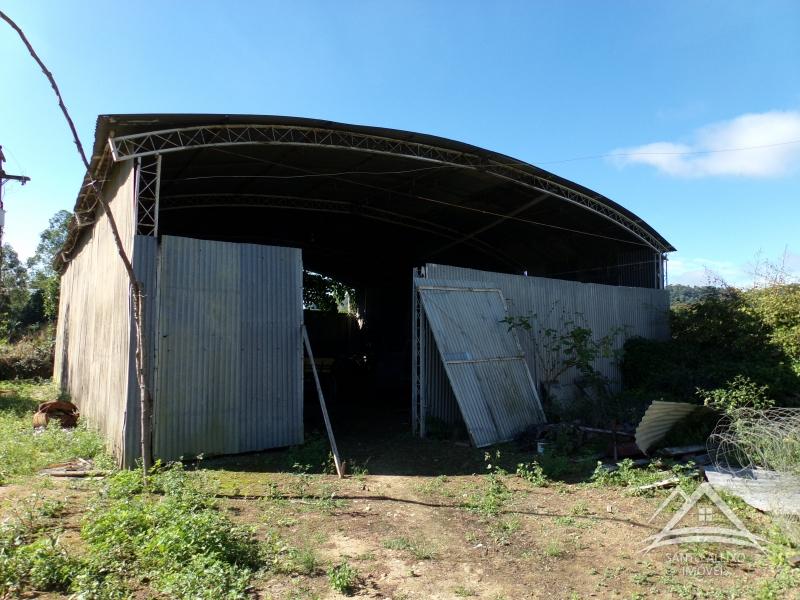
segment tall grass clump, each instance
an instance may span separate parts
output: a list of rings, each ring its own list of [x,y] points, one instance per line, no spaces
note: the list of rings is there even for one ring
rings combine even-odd
[[[57,422],[52,422],[45,430],[33,431],[32,416],[39,402],[58,398],[58,392],[51,383],[1,381],[0,386],[0,484],[33,474],[50,464],[76,458],[93,459],[109,467],[111,460],[106,453],[103,438],[82,420],[75,429],[62,429]]]

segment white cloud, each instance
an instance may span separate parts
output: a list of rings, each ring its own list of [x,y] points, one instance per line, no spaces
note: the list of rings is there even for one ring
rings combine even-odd
[[[668,283],[690,285],[719,285],[723,283],[742,288],[747,288],[764,283],[774,275],[781,275],[785,282],[800,282],[800,255],[793,253],[787,249],[783,255],[776,258],[768,258],[758,252],[753,260],[743,263],[703,258],[688,258],[676,254],[670,256],[668,263]]]
[[[691,141],[685,143],[657,142],[634,147],[616,149],[612,153],[611,160],[620,167],[632,164],[643,164],[651,166],[667,174],[680,177],[733,176],[768,178],[781,176],[800,168],[800,111],[773,111],[763,113],[745,114],[731,120],[712,124],[695,131],[691,137]]]
[[[728,261],[723,261],[700,258],[688,258],[670,257],[668,264],[668,283],[690,285],[714,285],[719,284],[721,280],[730,285],[739,286],[746,286],[752,283],[752,278],[749,274],[745,265],[741,265]]]

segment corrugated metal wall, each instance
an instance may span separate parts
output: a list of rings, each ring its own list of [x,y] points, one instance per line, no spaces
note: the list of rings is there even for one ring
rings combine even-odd
[[[135,273],[142,286],[145,295],[144,316],[144,330],[148,348],[146,354],[145,366],[148,376],[148,384],[152,394],[156,384],[154,379],[156,350],[158,342],[157,327],[157,271],[159,244],[157,238],[150,236],[135,235],[134,239],[132,260]],[[120,458],[121,464],[130,468],[141,455],[140,393],[136,376],[135,353],[132,351],[129,366],[129,387],[125,417],[125,439],[123,454]],[[131,343],[136,344],[134,324],[131,323]]]
[[[666,290],[591,284],[536,277],[529,277],[432,264],[427,264],[425,270],[428,278],[476,281],[489,283],[501,289],[508,305],[509,314],[513,316],[535,316],[543,328],[566,331],[565,321],[571,319],[591,329],[596,338],[604,336],[619,328],[625,332],[617,337],[617,348],[621,348],[625,338],[637,336],[653,339],[669,339],[669,296]],[[541,377],[534,355],[539,349],[534,342],[533,336],[520,333],[519,338],[535,377]],[[620,385],[620,372],[612,359],[600,359],[597,369],[616,385]],[[578,375],[574,372],[568,372],[560,379],[561,383],[571,383]]]
[[[155,455],[167,459],[205,454],[229,454],[301,443],[303,439],[302,350],[302,263],[299,249],[219,242],[163,236],[159,258],[154,441]]]
[[[424,267],[424,277],[434,280],[449,280],[500,288],[507,302],[509,315],[535,317],[539,328],[565,331],[570,327],[565,322],[571,320],[591,329],[597,339],[616,330],[623,329],[616,339],[616,348],[620,349],[626,338],[637,336],[653,339],[667,339],[669,335],[669,299],[667,290],[590,284],[536,277],[528,277],[433,264]],[[442,379],[443,368],[425,324],[421,322],[416,376],[419,382],[415,385],[413,401],[418,430],[424,431],[424,416],[428,414],[453,423],[453,398],[446,381]],[[534,379],[539,383],[543,375],[540,366],[547,358],[533,335],[520,330],[517,335]],[[611,359],[599,359],[597,369],[610,380],[615,391],[621,388],[621,380],[618,365]],[[573,369],[563,374],[558,380],[565,384],[573,383],[580,375]]]
[[[106,216],[100,213],[94,227],[85,233],[73,260],[68,263],[62,277],[56,343],[54,378],[80,408],[82,417],[104,434],[110,448],[119,458],[123,453],[124,417],[128,395],[129,367],[131,356],[131,319],[128,278],[118,254]],[[128,253],[132,250],[134,226],[134,181],[132,163],[128,162],[116,167],[111,180],[104,185],[104,194],[109,203]]]

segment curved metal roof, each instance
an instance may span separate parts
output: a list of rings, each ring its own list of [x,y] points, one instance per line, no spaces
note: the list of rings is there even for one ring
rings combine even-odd
[[[316,152],[314,160],[323,160],[320,176],[334,176],[337,168],[349,173],[385,174],[385,180],[392,179],[392,193],[408,196],[407,186],[420,185],[419,198],[453,208],[461,208],[504,220],[527,221],[518,216],[525,208],[524,202],[537,194],[592,214],[596,218],[579,232],[575,227],[531,221],[527,222],[565,231],[614,240],[617,231],[622,241],[635,240],[640,246],[659,253],[675,251],[672,245],[638,216],[615,202],[587,188],[520,160],[464,143],[435,136],[398,130],[295,117],[249,115],[161,114],[103,115],[98,117],[90,172],[86,176],[76,203],[74,220],[60,260],[69,260],[81,230],[93,224],[96,205],[88,182],[92,179],[103,181],[115,162],[160,154],[176,164],[176,176],[185,172],[202,152],[217,151],[214,157],[200,157],[206,168],[223,160],[219,154],[236,148],[284,153],[279,156],[285,162],[297,159],[297,152]],[[438,179],[425,188],[418,171],[440,169]],[[487,190],[507,200],[479,203],[478,198]],[[451,183],[463,194],[435,196]],[[185,186],[174,198],[197,194],[197,186]],[[483,228],[474,229],[455,244],[470,238],[476,244]],[[178,159],[178,152],[192,154],[192,158]],[[246,159],[259,160],[259,156],[238,154]],[[355,157],[349,162],[342,162],[344,155]],[[304,190],[300,195],[307,197],[312,191]]]

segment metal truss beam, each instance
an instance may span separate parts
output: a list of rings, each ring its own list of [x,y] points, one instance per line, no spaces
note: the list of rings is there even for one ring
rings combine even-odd
[[[136,176],[136,230],[138,235],[157,237],[158,231],[160,192],[161,160],[161,154],[137,157]]]
[[[487,255],[506,264],[516,271],[524,268],[520,263],[491,245],[476,239],[464,240],[464,232],[443,226],[437,223],[357,202],[316,198],[299,197],[287,195],[257,194],[188,194],[184,195],[166,195],[161,197],[161,212],[194,208],[222,208],[245,207],[274,208],[294,210],[356,215],[372,220],[380,221],[436,235],[445,239],[462,242]]]
[[[596,198],[551,180],[545,176],[530,172],[524,162],[504,163],[483,158],[474,154],[408,141],[399,140],[357,132],[340,131],[315,127],[280,125],[215,125],[171,129],[109,138],[108,145],[114,162],[195,148],[254,145],[311,146],[407,157],[448,166],[480,171],[553,196],[586,209],[620,226],[656,251],[667,252],[671,249],[639,223]]]

